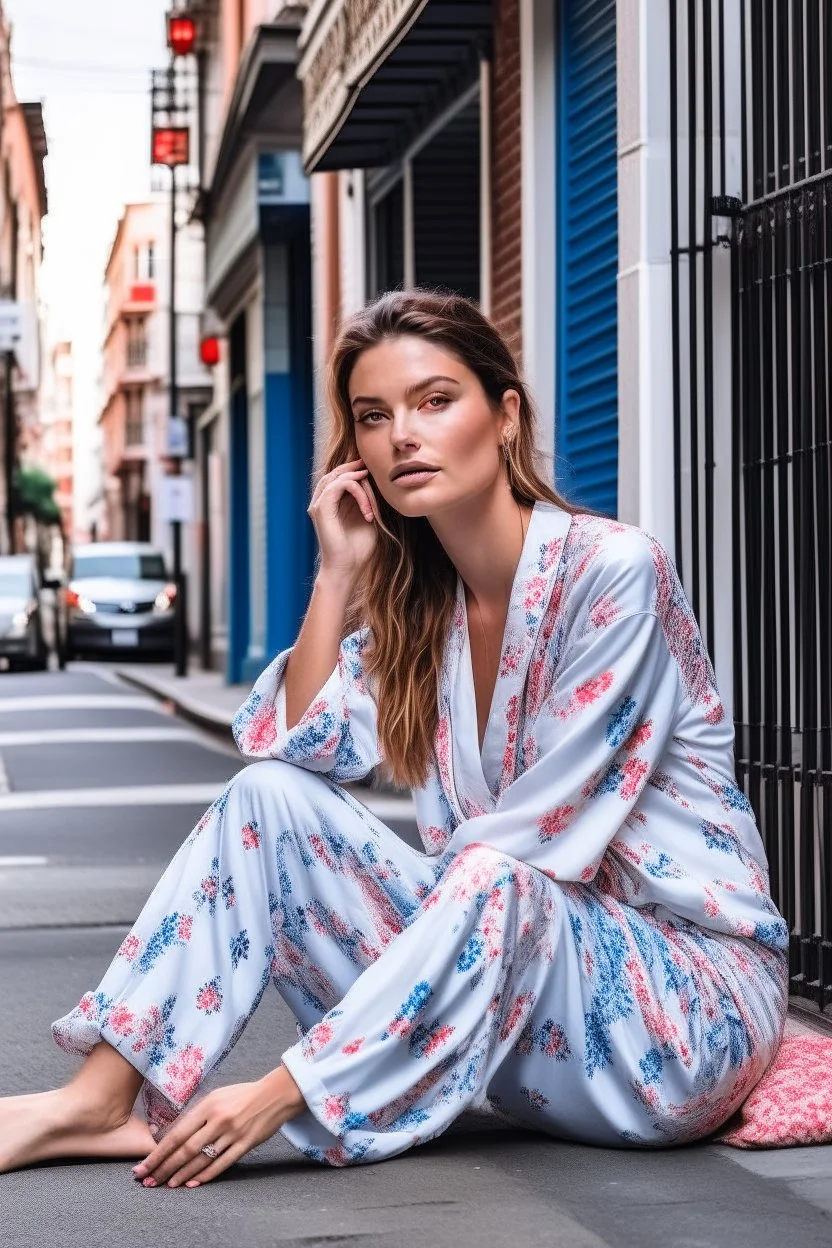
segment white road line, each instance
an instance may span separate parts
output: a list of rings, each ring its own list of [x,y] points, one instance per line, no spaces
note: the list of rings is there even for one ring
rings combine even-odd
[[[3,761],[2,754],[0,754],[0,795],[9,792],[10,787],[7,773]]]
[[[28,711],[48,710],[123,709],[158,709],[158,702],[146,696],[100,694],[102,695],[43,695],[23,697],[0,697],[0,713],[18,713]]]
[[[48,865],[48,858],[37,856],[0,856],[0,869],[18,867],[25,867],[44,866]]]
[[[193,731],[186,728],[164,727],[121,727],[117,728],[81,728],[30,730],[15,732],[0,732],[0,747],[37,746],[68,744],[103,744],[182,741],[203,745],[203,740]]]
[[[0,817],[7,812],[61,808],[191,805],[207,806],[217,797],[224,787],[222,783],[207,784],[203,783],[169,784],[83,789],[25,792],[17,791],[0,795]]]

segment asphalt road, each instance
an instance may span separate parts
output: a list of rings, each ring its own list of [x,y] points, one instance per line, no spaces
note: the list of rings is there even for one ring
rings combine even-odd
[[[439,1139],[389,1163],[338,1171],[308,1164],[277,1136],[220,1180],[197,1191],[146,1190],[132,1180],[128,1163],[60,1162],[0,1177],[0,1244],[5,1248],[28,1248],[49,1244],[97,1248],[177,1243],[177,1248],[235,1244],[259,1248],[277,1244],[358,1248],[446,1246],[505,1248],[558,1244],[566,1248],[773,1247],[791,1241],[813,1248],[832,1244],[832,1147],[751,1154],[709,1145],[659,1152],[591,1149],[505,1129],[484,1116],[468,1114]],[[77,1065],[51,1043],[48,1024],[94,987],[158,876],[205,807],[241,764],[231,745],[199,733],[105,671],[77,666],[64,673],[0,677],[0,1094],[57,1086]],[[275,993],[269,994],[215,1082],[253,1079],[272,1067],[295,1037],[293,1019]],[[394,829],[413,842],[416,829],[405,821]]]

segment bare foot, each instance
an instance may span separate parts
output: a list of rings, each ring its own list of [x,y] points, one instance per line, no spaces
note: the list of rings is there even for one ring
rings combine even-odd
[[[146,1157],[157,1144],[146,1123],[135,1114],[120,1126],[107,1129],[83,1128],[76,1115],[67,1114],[67,1100],[58,1092],[48,1092],[0,1099],[0,1173],[42,1161],[73,1157],[118,1158]]]

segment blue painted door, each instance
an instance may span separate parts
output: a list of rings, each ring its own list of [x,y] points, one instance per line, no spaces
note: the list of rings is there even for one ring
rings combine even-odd
[[[615,516],[617,512],[618,441],[617,328],[618,208],[617,191],[616,18],[614,0],[562,0],[559,7],[557,151],[557,382],[555,424],[556,479],[558,488],[571,500]]]

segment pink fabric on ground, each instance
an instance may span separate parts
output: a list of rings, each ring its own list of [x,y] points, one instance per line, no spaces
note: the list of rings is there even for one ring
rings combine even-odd
[[[832,1143],[832,1037],[813,1033],[791,1034],[786,1033],[774,1060],[759,1083],[727,1125],[727,1130],[715,1137],[720,1142],[740,1148],[770,1148]]]

